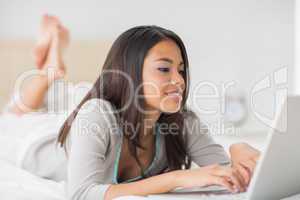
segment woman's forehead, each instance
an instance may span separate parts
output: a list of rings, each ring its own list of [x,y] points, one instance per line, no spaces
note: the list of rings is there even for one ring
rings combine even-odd
[[[170,62],[177,64],[180,64],[182,61],[181,51],[180,50],[176,43],[170,40],[165,40],[158,43],[153,47],[150,50],[146,58],[147,59],[150,61],[154,61],[157,62],[161,61]]]

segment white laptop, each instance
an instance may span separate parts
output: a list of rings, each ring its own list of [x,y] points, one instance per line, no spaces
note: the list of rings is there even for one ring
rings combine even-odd
[[[225,188],[213,186],[208,187],[178,188],[172,191],[173,195],[173,199],[183,197],[186,199],[194,199],[197,196],[195,192],[201,192],[205,193],[210,192],[216,193],[206,197],[205,199],[210,196],[218,197],[217,199],[236,199],[259,200],[277,200],[292,196],[300,193],[300,96],[289,96],[286,103],[282,107],[280,115],[277,117],[275,125],[271,130],[268,136],[266,148],[263,152],[257,164],[256,169],[249,186],[247,192],[240,195],[223,195]],[[183,196],[184,193],[195,193],[189,198],[187,194]]]

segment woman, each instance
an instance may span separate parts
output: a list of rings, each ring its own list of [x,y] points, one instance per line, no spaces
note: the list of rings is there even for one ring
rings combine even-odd
[[[128,30],[119,36],[112,46],[105,61],[102,71],[92,88],[77,107],[66,120],[59,132],[58,143],[65,148],[68,160],[67,173],[67,191],[69,199],[111,199],[126,195],[144,195],[168,192],[177,187],[183,187],[217,185],[222,185],[232,192],[245,191],[255,167],[259,152],[248,145],[243,143],[232,145],[230,150],[231,154],[231,163],[222,146],[216,144],[210,136],[207,128],[202,124],[194,113],[185,107],[189,89],[189,67],[187,55],[183,42],[174,32],[155,26],[139,26]],[[37,78],[23,90],[22,101],[25,109],[21,108],[16,104],[10,107],[11,111],[20,115],[40,107],[51,81],[63,77],[65,70],[62,58],[62,51],[68,42],[67,31],[55,17],[45,16],[42,25],[42,38],[36,52],[36,64],[42,71],[50,65],[56,69],[54,78],[49,80],[46,76]],[[190,169],[192,160],[202,168]]]

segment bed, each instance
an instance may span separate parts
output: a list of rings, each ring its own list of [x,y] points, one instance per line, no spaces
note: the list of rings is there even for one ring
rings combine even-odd
[[[65,194],[65,182],[57,182],[36,176],[14,165],[13,160],[3,159],[5,154],[9,154],[12,158],[16,157],[16,151],[15,147],[20,145],[16,142],[13,146],[11,142],[12,137],[3,137],[1,129],[0,140],[0,200],[61,200],[66,199]],[[76,41],[71,43],[70,51],[67,57],[68,75],[68,80],[77,83],[84,81],[94,81],[97,75],[96,71],[100,72],[101,66],[111,44],[111,41]],[[1,79],[2,83],[0,86],[0,110],[5,105],[9,98],[10,92],[14,86],[14,82],[22,72],[32,69],[32,57],[29,52],[31,51],[35,41],[28,41],[24,40],[16,41],[6,41],[0,41],[0,58],[2,67],[0,69],[0,73],[6,75]],[[233,141],[245,140],[245,138],[227,138],[217,137],[216,139],[228,149],[229,144]],[[250,137],[247,141],[252,140],[255,147],[261,147],[265,139]],[[294,199],[300,199],[299,196]],[[134,199],[130,197],[126,199]]]
[[[63,182],[56,182],[38,177],[32,174],[13,165],[13,164],[6,160],[0,159],[0,196],[1,200],[36,200],[40,199],[45,200],[65,200],[65,195],[64,191],[65,183]]]

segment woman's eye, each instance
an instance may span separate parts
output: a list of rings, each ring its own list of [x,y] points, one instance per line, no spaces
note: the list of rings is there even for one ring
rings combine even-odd
[[[165,72],[169,72],[169,68],[163,67],[165,68],[158,68],[160,71]]]
[[[179,72],[180,74],[184,74],[184,70],[180,70]]]

